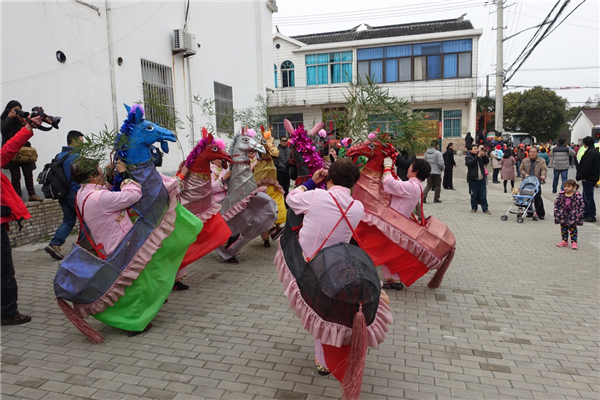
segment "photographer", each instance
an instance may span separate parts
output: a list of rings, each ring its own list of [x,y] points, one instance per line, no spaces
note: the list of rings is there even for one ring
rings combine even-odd
[[[23,324],[31,321],[31,317],[19,313],[17,306],[18,290],[12,257],[12,251],[8,235],[9,221],[16,221],[20,224],[22,220],[32,218],[22,200],[17,194],[7,177],[1,172],[1,183],[2,189],[0,193],[1,213],[1,325],[14,325]],[[0,150],[1,167],[4,168],[14,157],[18,151],[33,135],[33,125],[27,121],[24,127],[17,132],[13,137],[4,144]],[[41,125],[43,119],[39,116],[30,119],[36,127]]]
[[[35,162],[20,162],[10,161],[7,165],[2,167],[10,170],[12,185],[17,195],[22,198],[21,183],[21,170],[22,170],[26,188],[29,196],[29,201],[43,201],[43,199],[36,194],[34,187],[33,172],[36,168]],[[25,119],[18,115],[16,111],[22,111],[22,106],[17,100],[10,100],[6,106],[0,117],[1,122],[2,144],[3,146],[18,132],[22,129],[25,124]],[[23,145],[31,148],[31,143],[27,142]]]
[[[491,214],[488,208],[486,188],[486,176],[487,172],[485,167],[489,162],[484,145],[472,145],[470,152],[467,153],[465,160],[465,164],[468,168],[467,179],[469,186],[469,192],[471,196],[471,213],[477,212],[478,204],[481,204],[482,209],[485,214]]]

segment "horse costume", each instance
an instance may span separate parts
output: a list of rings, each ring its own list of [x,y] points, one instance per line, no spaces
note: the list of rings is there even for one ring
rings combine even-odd
[[[279,156],[279,150],[274,144],[274,139],[271,134],[271,130],[267,131],[261,126],[262,137],[259,138],[260,143],[265,149],[265,153],[260,153],[259,158],[253,172],[258,188],[263,186],[267,188],[267,194],[276,202],[278,211],[275,223],[276,227],[286,222],[287,210],[285,204],[284,193],[283,189],[277,180],[277,171],[274,164],[274,160]]]
[[[143,118],[143,109],[137,105],[131,108],[127,106],[128,115],[117,139],[122,135],[128,136],[128,144],[116,150],[117,156],[128,165],[128,170],[135,181],[142,186],[142,198],[130,207],[137,216],[132,228],[113,252],[104,260],[74,244],[71,251],[60,264],[54,280],[54,289],[58,304],[72,323],[94,343],[101,343],[104,337],[83,319],[90,315],[108,325],[129,331],[140,332],[144,330],[160,309],[171,291],[180,264],[189,246],[195,239],[202,228],[202,222],[178,203],[179,183],[170,178],[164,180],[156,170],[149,146],[160,141],[163,152],[169,152],[167,141],[177,141],[173,133]],[[66,301],[73,302],[74,310],[69,306]]]
[[[289,135],[289,142],[291,147],[290,172],[291,179],[295,180],[295,185],[298,186],[309,180],[312,175],[318,170],[323,168],[323,159],[313,142],[312,138],[324,127],[322,122],[317,123],[308,133],[301,124],[296,130],[288,119],[284,119],[284,126]]]
[[[225,168],[227,168],[227,163],[232,162],[232,158],[225,150],[225,142],[221,139],[216,139],[203,128],[203,137],[189,154],[184,164],[191,170],[183,181],[184,190],[180,196],[181,204],[200,219],[204,223],[204,227],[194,242],[189,248],[182,262],[177,278],[182,278],[185,274],[186,266],[203,257],[225,243],[231,235],[231,230],[219,212],[222,206],[214,201],[210,174],[211,172],[210,164],[212,160],[221,159]]]
[[[234,236],[239,234],[239,238],[228,248],[218,247],[215,251],[225,260],[232,258],[248,243],[257,236],[271,228],[277,219],[277,205],[274,200],[265,193],[268,190],[264,187],[258,187],[250,167],[250,162],[247,152],[254,151],[265,153],[264,147],[254,140],[255,132],[251,129],[246,132],[237,133],[234,137],[229,152],[232,157],[231,176],[227,184],[227,197],[220,202],[221,208],[220,212]]]
[[[398,273],[402,282],[408,287],[430,270],[438,270],[428,284],[428,288],[438,288],[454,256],[456,243],[454,236],[448,227],[440,221],[430,215],[426,220],[422,214],[422,223],[408,218],[389,207],[391,195],[384,191],[382,183],[383,162],[386,157],[395,158],[396,152],[391,144],[384,144],[376,139],[376,133],[371,133],[368,141],[351,147],[347,152],[347,156],[352,157],[364,156],[368,158],[368,162],[362,170],[360,178],[354,187],[352,196],[364,204],[365,212],[356,232],[361,241],[361,246],[371,257],[375,265],[386,265],[392,274]]]

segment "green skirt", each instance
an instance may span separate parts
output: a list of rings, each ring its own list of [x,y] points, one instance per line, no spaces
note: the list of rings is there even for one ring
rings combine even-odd
[[[165,239],[160,247],[132,285],[126,288],[124,294],[114,305],[99,313],[92,316],[105,324],[128,331],[142,331],[150,323],[161,308],[172,290],[176,275],[188,248],[196,239],[203,226],[202,221],[178,203],[176,210],[175,228],[169,237]]]

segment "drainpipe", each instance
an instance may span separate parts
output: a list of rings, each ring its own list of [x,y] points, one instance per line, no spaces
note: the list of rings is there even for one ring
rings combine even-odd
[[[113,116],[113,126],[114,130],[118,130],[118,116],[117,109],[116,86],[116,80],[114,66],[114,54],[112,34],[110,19],[111,13],[108,0],[105,0],[106,15],[107,29],[107,33],[109,60],[110,79],[111,87],[111,97]]]

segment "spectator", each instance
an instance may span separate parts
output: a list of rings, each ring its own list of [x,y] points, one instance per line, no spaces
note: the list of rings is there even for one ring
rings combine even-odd
[[[557,191],[559,176],[561,179],[561,191],[564,191],[564,183],[568,178],[568,171],[570,163],[570,160],[574,158],[576,154],[575,151],[565,145],[565,139],[560,138],[557,145],[550,151],[553,159],[553,164],[554,176],[552,186],[552,193],[556,195]]]
[[[465,147],[467,151],[470,151],[470,149],[474,141],[474,139],[471,134],[471,132],[467,132],[467,134],[465,138]]]
[[[546,164],[546,166],[548,166],[550,162],[550,158],[547,152],[547,148],[542,146],[539,151],[538,157],[542,158],[545,162]]]
[[[291,149],[288,145],[288,139],[286,136],[282,136],[279,140],[280,141],[278,147],[279,153],[278,158],[274,161],[277,171],[277,178],[278,182],[282,187],[284,191],[284,196],[287,197],[289,190],[290,182],[290,178],[288,169],[289,165],[289,161],[291,154]]]
[[[496,145],[495,149],[490,152],[491,162],[492,160],[493,176],[493,183],[495,184],[499,184],[500,182],[498,179],[499,172],[500,174],[501,166],[500,161],[504,154],[502,150],[501,149],[501,145]]]
[[[453,142],[447,145],[447,149],[443,156],[445,166],[444,170],[443,185],[444,189],[455,190],[453,186],[453,168],[457,166],[454,159],[454,155]]]
[[[11,183],[17,195],[22,198],[21,181],[21,172],[22,170],[26,188],[29,197],[29,201],[43,201],[43,199],[36,194],[34,186],[33,172],[36,168],[35,162],[27,163],[16,163],[9,160],[6,166],[1,167],[8,169],[11,175]],[[16,100],[10,100],[6,106],[0,117],[1,123],[2,145],[3,145],[25,126],[25,119],[15,113],[21,111],[23,106]],[[27,141],[23,146],[31,147],[31,143]]]
[[[585,206],[584,222],[596,222],[596,207],[594,197],[594,189],[596,184],[600,178],[600,154],[598,148],[595,147],[593,138],[588,136],[583,139],[583,146],[585,147],[585,151],[578,165],[576,179],[582,182],[583,190],[583,195]]]
[[[17,302],[18,298],[18,288],[15,276],[15,271],[12,256],[12,251],[8,234],[10,220],[20,224],[21,220],[32,218],[25,205],[14,189],[5,175],[0,173],[2,190],[0,192],[1,214],[1,244],[0,248],[1,254],[1,325],[17,325],[31,322],[31,317],[21,314],[18,310]],[[2,169],[12,160],[18,151],[33,135],[33,125],[26,121],[24,127],[3,145],[0,151],[0,161]],[[31,119],[37,127],[43,122],[39,116]]]
[[[426,203],[427,196],[433,185],[435,188],[434,199],[434,203],[441,203],[440,197],[441,187],[441,176],[442,172],[445,168],[443,155],[438,149],[438,140],[435,139],[431,141],[431,147],[427,149],[423,158],[428,161],[431,167],[431,173],[427,180],[427,185],[424,192],[424,203]]]
[[[469,186],[469,192],[471,196],[471,213],[477,212],[478,204],[480,204],[484,213],[489,215],[491,214],[488,208],[486,189],[486,174],[485,166],[490,162],[483,145],[473,145],[470,152],[468,152],[465,158],[465,164],[468,168],[467,175],[467,179]]]
[[[63,219],[62,223],[55,233],[49,244],[45,250],[51,257],[58,260],[62,260],[64,256],[61,252],[60,247],[65,243],[66,239],[72,230],[76,222],[75,199],[80,185],[72,179],[71,168],[73,162],[77,159],[77,155],[72,153],[75,145],[80,142],[84,136],[81,132],[73,130],[67,134],[67,146],[63,146],[61,152],[56,156],[58,160],[66,158],[62,165],[65,175],[71,186],[69,192],[62,198],[58,200],[62,210],[63,215]]]
[[[401,150],[396,159],[397,174],[399,178],[403,181],[408,181],[408,170],[413,160],[406,150]]]
[[[500,162],[502,166],[501,171],[501,177],[503,181],[504,193],[507,193],[507,181],[511,181],[511,189],[515,188],[514,187],[515,173],[515,166],[516,162],[514,157],[512,154],[512,150],[507,150],[504,154]]]
[[[516,154],[516,167],[517,177],[521,177],[520,168],[522,162],[525,157],[525,148],[523,143],[520,143],[518,147]]]
[[[525,178],[529,176],[535,176],[540,182],[539,190],[534,197],[534,204],[537,215],[540,220],[545,220],[545,213],[543,201],[541,196],[542,194],[541,183],[545,181],[547,172],[546,163],[542,158],[538,157],[538,153],[537,148],[533,147],[529,151],[529,157],[524,159],[520,168],[521,175]],[[527,217],[532,217],[533,213],[529,211]]]

